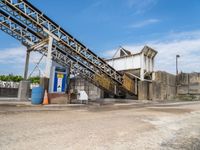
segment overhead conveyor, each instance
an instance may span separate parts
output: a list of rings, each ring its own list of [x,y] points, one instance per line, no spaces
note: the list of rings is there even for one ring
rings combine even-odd
[[[136,84],[132,78],[125,74],[121,74],[113,68],[89,49],[67,32],[60,26],[53,21],[34,6],[29,2],[25,0],[0,0],[0,26],[1,30],[7,33],[18,40],[24,45],[28,48],[38,45],[50,37],[53,39],[52,44],[51,57],[53,61],[55,61],[64,66],[70,66],[72,73],[80,74],[88,80],[97,86],[103,89],[116,95],[118,94],[118,91],[123,91],[123,92],[135,95],[137,92],[134,88]],[[48,46],[43,44],[40,48],[38,46],[36,50],[45,55],[48,55]]]

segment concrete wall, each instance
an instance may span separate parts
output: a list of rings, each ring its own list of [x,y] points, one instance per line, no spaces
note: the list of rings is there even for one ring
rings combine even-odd
[[[166,72],[158,71],[154,73],[154,78],[152,82],[150,81],[140,81],[138,85],[138,93],[139,91],[138,99],[141,100],[152,100],[159,101],[170,100],[174,100],[176,96],[176,76]]]
[[[177,90],[178,98],[186,99],[191,100],[200,100],[200,73],[183,73],[179,74],[177,78],[178,80],[177,85],[178,83]]]
[[[154,73],[154,78],[152,84],[151,82],[149,87],[151,92],[149,99],[152,100],[162,100],[160,101],[167,100],[174,100],[176,96],[176,76],[172,74],[166,72],[160,71],[158,71]]]
[[[182,73],[177,76],[171,74],[166,72],[158,71],[154,73],[154,78],[152,82],[142,81],[139,82],[138,88],[139,92],[138,99],[147,100],[163,101],[166,100],[200,100],[200,73],[189,73],[191,74],[186,73]]]
[[[5,97],[13,98],[17,98],[18,96],[18,88],[0,88],[0,97],[4,97],[7,98]]]
[[[81,90],[82,90],[86,91],[87,95],[88,93],[89,99],[94,100],[101,98],[102,98],[102,90],[89,82],[86,80],[80,77],[77,77],[70,80],[70,89],[74,91]]]
[[[139,81],[138,84],[138,100],[148,100],[149,98],[149,82],[145,81]]]

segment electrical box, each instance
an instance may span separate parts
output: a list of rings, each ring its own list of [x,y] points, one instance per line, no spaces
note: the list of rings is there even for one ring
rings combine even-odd
[[[67,84],[67,79],[68,75],[67,77],[67,72],[66,68],[59,67],[55,67],[54,77],[53,90],[54,93],[62,93],[66,92]]]
[[[49,84],[49,92],[52,93],[66,93],[66,91],[67,91],[69,87],[68,88],[69,84],[69,67],[64,67],[55,62],[52,62],[50,77]]]

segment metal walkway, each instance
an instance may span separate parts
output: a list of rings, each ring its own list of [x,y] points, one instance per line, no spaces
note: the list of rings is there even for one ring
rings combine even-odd
[[[64,66],[70,66],[71,70],[71,73],[79,74],[97,86],[116,95],[117,95],[119,91],[131,94],[136,95],[135,84],[136,84],[135,80],[130,78],[128,75],[124,74],[123,75],[118,72],[113,68],[107,64],[104,60],[99,57],[89,49],[76,39],[48,17],[26,0],[0,0],[0,29],[21,42],[25,46],[29,49],[33,49],[47,56],[48,54],[48,43],[51,36],[52,40],[52,44],[50,53],[52,60]]]

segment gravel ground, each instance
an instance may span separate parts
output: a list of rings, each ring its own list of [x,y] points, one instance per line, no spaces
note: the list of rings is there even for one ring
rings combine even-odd
[[[194,102],[190,103],[178,102],[180,103],[156,104],[143,104],[139,105],[134,104],[124,105],[101,106],[71,108],[67,107],[63,108],[55,107],[34,107],[20,106],[0,105],[0,150],[52,150],[108,150],[112,149],[121,150],[170,150],[200,150],[200,102]]]

